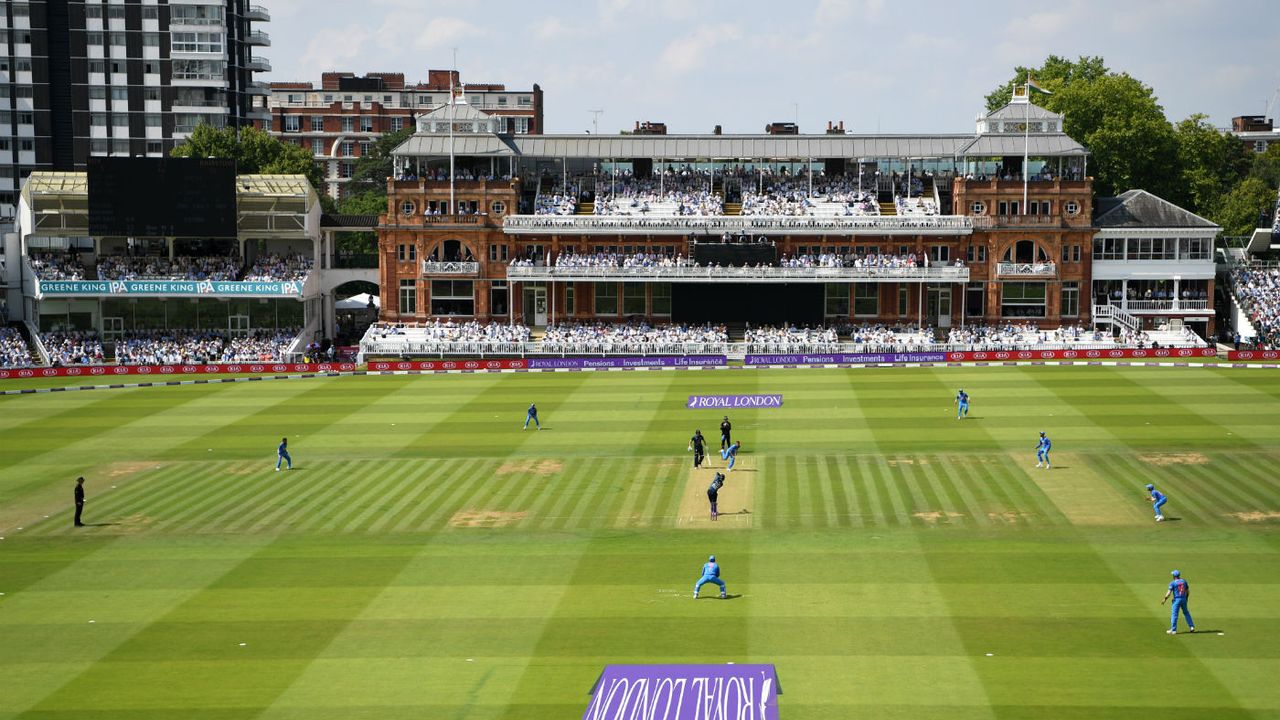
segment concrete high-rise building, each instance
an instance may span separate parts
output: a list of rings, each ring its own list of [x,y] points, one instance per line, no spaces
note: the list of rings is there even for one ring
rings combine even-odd
[[[253,81],[253,74],[271,69],[267,61],[252,52],[270,43],[269,37],[254,26],[269,19],[267,8],[242,0],[16,0],[4,3],[0,16],[0,221],[12,221],[22,180],[34,170],[82,170],[89,156],[163,156],[202,123],[240,128],[266,116],[265,103],[253,101],[268,95],[267,85]]]

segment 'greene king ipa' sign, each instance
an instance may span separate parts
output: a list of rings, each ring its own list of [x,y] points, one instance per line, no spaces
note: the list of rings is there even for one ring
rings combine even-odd
[[[727,409],[750,408],[773,408],[782,407],[784,397],[780,394],[755,394],[751,395],[690,395],[686,405],[686,409]]]
[[[771,664],[722,665],[608,665],[592,690],[592,698],[582,720],[614,720],[618,718],[643,718],[647,720],[779,720],[776,697],[779,693],[775,667]]]

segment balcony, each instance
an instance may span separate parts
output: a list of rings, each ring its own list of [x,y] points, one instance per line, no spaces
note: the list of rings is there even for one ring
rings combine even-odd
[[[1030,227],[1037,228],[1054,228],[1066,226],[1063,219],[1056,216],[1034,215],[1020,215],[973,216],[973,227],[980,229],[987,229],[1007,227],[1022,228]]]
[[[474,261],[422,261],[422,275],[455,275],[474,276],[479,274],[479,263]]]
[[[997,264],[997,272],[1000,277],[1056,278],[1056,263],[1018,263],[1002,262]]]
[[[265,22],[270,21],[270,14],[266,6],[256,5],[249,5],[245,12],[244,17],[249,20]]]
[[[1125,299],[1114,303],[1114,306],[1132,314],[1212,314],[1213,310],[1207,299],[1166,299],[1158,300],[1136,299]]]
[[[269,72],[273,69],[267,57],[253,56],[246,64],[246,69],[257,72]]]
[[[271,46],[270,36],[266,33],[261,31],[250,31],[245,38],[245,43],[249,45],[266,46]]]
[[[705,267],[688,265],[641,267],[559,267],[511,265],[507,267],[507,278],[511,280],[530,281],[546,280],[563,281],[601,281],[610,280],[640,282],[696,281],[700,283],[740,283],[859,282],[884,283],[913,282],[962,283],[969,281],[969,269],[965,267],[891,268],[818,267],[804,268],[780,267]]]
[[[504,218],[504,232],[508,234],[557,234],[564,233],[620,235],[687,234],[706,233],[719,236],[722,232],[776,235],[824,235],[828,234],[896,236],[901,235],[957,236],[973,234],[972,218],[961,216],[859,216],[841,217],[751,216],[607,216],[514,215]]]
[[[245,94],[265,97],[270,95],[270,90],[267,84],[259,82],[250,82],[245,85],[244,90]]]

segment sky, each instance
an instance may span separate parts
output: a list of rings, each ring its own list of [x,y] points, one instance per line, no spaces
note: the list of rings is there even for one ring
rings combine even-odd
[[[449,69],[455,52],[463,83],[504,83],[512,91],[542,86],[548,133],[580,133],[592,130],[595,109],[602,134],[632,128],[636,121],[666,122],[670,133],[708,133],[719,123],[726,133],[759,133],[768,122],[798,120],[803,132],[824,132],[828,121],[844,121],[846,131],[860,133],[971,133],[988,91],[1009,79],[1016,65],[1038,66],[1047,55],[1101,55],[1113,71],[1125,71],[1153,87],[1168,116],[1175,122],[1193,113],[1206,113],[1214,125],[1225,128],[1236,115],[1280,112],[1280,47],[1275,0],[1060,0],[1056,2],[964,0],[524,0],[254,0],[270,9],[272,46],[254,52],[269,57],[274,69],[262,79],[318,81],[324,70],[403,72],[409,82],[425,80],[427,68]]]

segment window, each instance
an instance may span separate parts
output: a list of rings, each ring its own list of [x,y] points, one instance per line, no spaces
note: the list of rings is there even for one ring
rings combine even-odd
[[[502,216],[505,212],[505,203],[501,201],[494,201],[490,207],[491,214],[495,216]]]
[[[284,118],[284,132],[300,132],[301,120],[299,116],[293,115],[286,115]]]
[[[652,314],[656,316],[670,316],[672,313],[672,285],[669,283],[655,283],[650,285],[652,292]]]
[[[399,287],[399,310],[401,314],[415,314],[417,311],[417,302],[418,294],[416,280],[412,279],[401,279]]]
[[[222,53],[224,46],[222,33],[210,32],[172,32],[171,51],[175,53],[191,52],[216,53]],[[186,7],[194,7],[174,5],[173,8]]]
[[[121,5],[112,5],[107,8],[107,17],[110,19],[125,19],[125,8]]]
[[[986,251],[987,249],[985,245],[975,245],[971,244],[966,249],[966,262],[971,263],[977,262],[980,263],[986,262]]]
[[[1061,290],[1061,300],[1060,315],[1064,317],[1078,317],[1079,313],[1079,283],[1074,282],[1063,282]]]
[[[159,114],[153,113],[149,113],[144,116],[144,123],[146,127],[162,127],[162,116]]]
[[[33,98],[33,87],[29,85],[18,85],[15,90],[15,96],[18,98]]]
[[[108,34],[108,40],[110,45],[115,46],[126,46],[126,33],[122,32],[112,32]]]
[[[1180,245],[1179,252],[1179,257],[1185,260],[1189,259],[1194,260],[1206,260],[1211,258],[1213,244],[1211,239],[1207,238],[1183,238],[1178,241]]]
[[[34,125],[34,114],[30,112],[19,112],[17,115],[17,120],[19,125]]]
[[[85,4],[85,17],[89,19],[100,19],[103,17],[102,12],[102,7],[99,5],[91,5]]]
[[[90,60],[88,63],[88,73],[105,73],[106,69],[105,60]]]
[[[22,152],[30,152],[34,151],[34,143],[32,139],[21,139],[19,142],[19,150]]]
[[[354,172],[354,163],[350,162],[341,162],[339,170],[341,178],[348,179],[352,177]]]
[[[625,283],[623,287],[623,315],[646,315],[646,296],[644,283]]]
[[[980,317],[984,315],[985,296],[986,294],[984,284],[980,282],[971,282],[966,285],[965,310],[966,316],[971,317]]]
[[[90,118],[91,120],[91,126],[103,127],[107,126],[107,116],[103,113],[93,113]]]
[[[118,113],[112,115],[112,125],[116,127],[128,127],[129,123],[129,115],[126,113]]]
[[[594,295],[595,303],[595,315],[618,315],[618,292],[616,284],[612,283],[595,283],[595,291]]]
[[[354,142],[343,142],[341,145],[341,155],[344,157],[354,157]]]
[[[499,261],[506,261],[508,258],[508,246],[504,244],[489,244],[489,260],[494,262]]]
[[[971,205],[971,214],[976,215],[983,215],[986,211],[986,207],[984,202],[980,201],[974,201]]]
[[[361,157],[368,157],[371,153],[372,143],[365,141],[359,144]]]
[[[1074,216],[1078,214],[1080,209],[1079,204],[1075,201],[1067,201],[1064,205],[1064,209],[1067,215]]]
[[[324,140],[320,139],[311,139],[311,149],[313,155],[324,155]]]
[[[404,118],[400,117],[395,117],[390,120],[390,132],[398,132],[404,128]]]
[[[945,263],[950,261],[949,247],[944,245],[935,245],[930,247],[929,256],[932,264]]]
[[[1064,263],[1070,262],[1075,263],[1079,263],[1081,260],[1081,249],[1079,245],[1064,245],[1062,248],[1062,254],[1061,258]]]
[[[101,46],[103,43],[104,34],[100,32],[88,32],[86,35],[86,43],[90,46]]]
[[[576,286],[572,283],[570,283],[565,286],[565,312],[566,316],[573,316],[576,311]]]
[[[490,289],[490,302],[489,311],[491,315],[505,315],[509,313],[509,291],[506,281],[492,281]],[[566,288],[566,294],[570,299],[572,296],[572,284]],[[572,313],[571,308],[568,312]]]
[[[157,20],[159,16],[158,11],[158,7],[153,5],[144,5],[142,9],[142,19],[147,20]],[[90,6],[86,6],[87,9]]]
[[[859,316],[873,316],[878,315],[878,283],[855,283],[854,288],[854,315]]]
[[[416,261],[416,245],[411,243],[406,244],[398,244],[397,260],[401,262],[412,262]],[[410,215],[413,213],[413,203],[408,201],[409,209],[403,214]]]
[[[1002,288],[1002,301],[1001,314],[1005,317],[1020,317],[1041,318],[1045,317],[1045,309],[1046,287],[1044,282],[1004,282]]]
[[[418,105],[423,106],[428,106],[432,104],[432,97],[428,95],[423,96],[418,96]]]
[[[360,118],[360,122],[361,132],[369,133],[374,132],[374,125],[373,118],[365,116]]]
[[[531,96],[520,96],[518,100],[519,105],[531,105],[532,101]]]
[[[825,316],[830,317],[849,317],[850,285],[846,283],[826,283],[825,288]]]
[[[405,216],[413,216],[416,207],[414,202],[406,200],[401,203],[401,214]]]
[[[347,116],[343,116],[341,122],[341,128],[343,132],[353,132],[354,128],[354,118]]]
[[[310,116],[310,127],[312,132],[324,132],[324,120],[323,116]]]
[[[909,316],[909,287],[905,284],[898,284],[898,316],[904,318]]]
[[[146,141],[146,153],[150,155],[163,154],[163,144],[161,141],[153,140]]]
[[[473,281],[451,280],[436,280],[431,282],[431,314],[436,315],[460,315],[469,316],[474,314]]]
[[[158,33],[148,32],[142,33],[142,45],[145,47],[160,47],[160,37]]]

